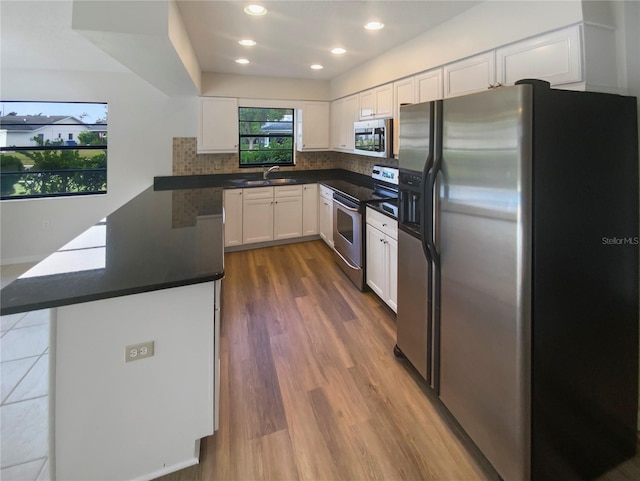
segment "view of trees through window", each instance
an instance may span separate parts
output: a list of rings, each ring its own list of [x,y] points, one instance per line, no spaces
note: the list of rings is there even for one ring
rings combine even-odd
[[[107,116],[108,109],[106,103],[54,102],[30,102],[0,101],[0,175],[2,199],[27,198],[69,195],[101,194],[107,192]]]
[[[294,159],[293,155],[294,135],[294,109],[276,108],[259,108],[239,107],[239,130],[240,136],[239,162],[241,167],[280,165],[293,165]]]

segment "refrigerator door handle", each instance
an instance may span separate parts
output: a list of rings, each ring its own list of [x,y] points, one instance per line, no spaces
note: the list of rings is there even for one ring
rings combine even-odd
[[[431,261],[431,239],[433,235],[433,219],[432,215],[433,209],[431,190],[429,186],[429,179],[435,167],[434,158],[434,144],[435,140],[434,135],[435,134],[434,123],[436,111],[436,106],[435,102],[429,102],[429,116],[430,120],[429,125],[429,152],[424,166],[421,185],[422,187],[421,197],[422,201],[421,222],[421,229],[423,249],[428,260]]]
[[[422,173],[421,187],[422,185],[421,199],[424,199],[423,206],[420,211],[420,217],[419,221],[420,227],[420,233],[424,252],[427,259],[430,259],[429,251],[429,239],[431,235],[431,223],[430,206],[428,183],[429,174],[433,165],[433,153],[430,151],[425,162],[425,166]]]

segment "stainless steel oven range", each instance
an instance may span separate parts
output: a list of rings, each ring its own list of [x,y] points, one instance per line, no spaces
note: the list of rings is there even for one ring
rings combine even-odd
[[[372,174],[373,182],[368,186],[357,185],[343,180],[322,182],[334,190],[333,199],[333,225],[334,259],[351,280],[362,292],[365,288],[364,226],[363,215],[366,204],[374,202],[383,203],[392,208],[397,199],[398,169],[391,167],[374,166]]]

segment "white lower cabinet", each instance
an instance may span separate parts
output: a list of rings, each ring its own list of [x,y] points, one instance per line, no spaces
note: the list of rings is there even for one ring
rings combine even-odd
[[[366,211],[366,283],[393,311],[397,313],[397,221],[368,207]]]
[[[243,189],[243,210],[242,214],[243,236],[243,244],[262,242],[273,240],[274,228],[274,210],[273,187],[258,187],[260,188]]]
[[[302,236],[302,186],[296,185],[297,186],[278,187],[274,188],[274,217],[273,236],[274,240],[288,239]]]
[[[225,213],[225,247],[231,247],[249,244],[299,238],[318,234],[318,209],[317,184],[291,185],[271,187],[272,186],[240,189],[229,189],[224,191]]]
[[[243,189],[228,189],[224,191],[224,211],[225,215],[224,224],[224,237],[225,247],[240,245],[243,243],[243,221],[242,223],[243,215]]]
[[[319,234],[326,244],[333,248],[333,190],[320,184],[319,207]]]
[[[318,234],[318,184],[306,184],[302,186],[302,206],[303,210],[302,215],[302,235],[305,236]]]

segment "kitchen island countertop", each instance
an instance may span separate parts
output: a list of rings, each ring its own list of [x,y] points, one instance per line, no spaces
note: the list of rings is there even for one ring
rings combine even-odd
[[[223,249],[222,189],[214,187],[196,189],[156,190],[151,186],[25,273],[0,291],[1,315],[61,306],[217,280],[224,276]]]

